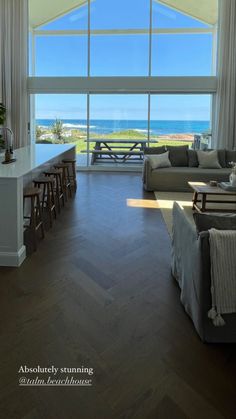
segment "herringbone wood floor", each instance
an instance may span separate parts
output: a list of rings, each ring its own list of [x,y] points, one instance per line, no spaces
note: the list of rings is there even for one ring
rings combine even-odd
[[[140,174],[78,174],[79,185],[77,196],[67,206],[39,246],[38,251],[30,256],[19,269],[0,268],[1,323],[1,372],[0,417],[4,419],[16,418],[23,419],[114,419],[118,418],[151,419],[215,419],[236,417],[236,358],[234,345],[206,345],[201,343],[179,301],[179,289],[170,274],[170,240],[158,208],[151,208],[155,197],[142,191]],[[87,365],[95,369],[94,385],[90,388],[72,387],[18,387],[18,368],[24,364],[31,366],[66,366],[75,367]]]

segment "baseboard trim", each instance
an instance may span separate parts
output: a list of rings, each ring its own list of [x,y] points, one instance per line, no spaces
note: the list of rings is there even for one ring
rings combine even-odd
[[[25,246],[22,246],[20,250],[17,252],[0,252],[0,266],[14,267],[18,267],[22,264],[26,257],[26,250]]]

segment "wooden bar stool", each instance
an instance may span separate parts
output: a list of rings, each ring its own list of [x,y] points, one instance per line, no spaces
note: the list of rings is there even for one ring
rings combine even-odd
[[[70,176],[69,171],[70,165],[65,163],[59,163],[55,165],[54,164],[54,168],[62,171],[62,178],[63,190],[66,202],[68,199],[68,190],[69,192],[70,197],[72,197],[72,192],[71,187]]]
[[[51,169],[49,170],[44,172],[44,175],[47,177],[53,178],[55,181],[55,196],[57,203],[57,207],[59,214],[61,210],[61,202],[63,206],[65,205],[65,201],[63,189],[62,175],[62,171],[61,170]]]
[[[47,177],[40,177],[42,178],[34,179],[33,182],[35,186],[36,187],[41,188],[42,186],[42,201],[41,203],[43,211],[46,209],[48,213],[49,217],[50,225],[51,227],[53,222],[52,212],[54,215],[55,220],[57,215],[56,212],[55,200],[54,191],[54,179],[51,179]]]
[[[63,159],[62,162],[70,165],[70,177],[71,183],[74,189],[74,192],[76,192],[77,188],[76,171],[76,159]]]
[[[24,204],[23,205],[24,210],[25,212],[26,200],[28,199],[30,200],[29,205],[30,203],[30,216],[28,216],[24,215],[24,219],[28,219],[29,221],[29,225],[24,224],[24,228],[29,230],[33,233],[34,241],[34,250],[38,249],[37,248],[37,231],[40,227],[41,231],[41,234],[43,239],[45,235],[44,230],[44,226],[41,207],[40,198],[41,190],[37,188],[27,188],[24,190],[23,199]]]

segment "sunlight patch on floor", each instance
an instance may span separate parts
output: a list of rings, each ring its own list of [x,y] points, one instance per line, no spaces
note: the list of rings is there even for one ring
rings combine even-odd
[[[158,202],[155,200],[137,199],[127,199],[126,202],[128,207],[143,208],[159,208]]]

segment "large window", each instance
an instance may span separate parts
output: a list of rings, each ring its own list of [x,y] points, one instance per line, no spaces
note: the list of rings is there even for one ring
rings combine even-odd
[[[192,146],[195,134],[209,133],[211,129],[211,95],[151,95],[150,100],[148,94],[111,94],[107,95],[93,94],[89,96],[89,102],[87,101],[87,96],[81,94],[65,95],[35,95],[36,121],[36,142],[45,144],[66,143],[74,143],[76,147],[79,166],[114,163],[115,159],[105,154],[103,158],[95,159],[93,151],[96,145],[102,141],[102,147],[107,144],[118,149],[131,148],[133,143],[138,143],[135,150],[139,150],[142,144],[158,147],[162,145],[187,145]],[[129,160],[129,164],[143,163],[134,155]]]
[[[87,2],[81,2],[80,6],[62,16],[45,23],[31,28],[31,74],[38,76],[158,76],[208,76],[214,73],[216,26],[199,20],[192,16],[186,14],[184,8],[182,13],[167,6],[156,0],[149,1],[145,0],[95,0]],[[30,1],[32,21],[36,18],[35,1]],[[55,9],[55,18],[58,11],[58,5]],[[52,7],[50,7],[51,18],[53,18]],[[186,10],[191,14],[191,7]],[[193,7],[194,15],[196,7]]]
[[[31,77],[29,81],[29,91],[33,96],[32,104],[36,141],[45,143],[64,142],[72,142],[76,144],[79,165],[84,166],[94,164],[99,153],[99,143],[117,141],[116,147],[129,149],[128,141],[140,141],[139,147],[149,144],[156,146],[167,144],[192,144],[194,135],[211,131],[212,97],[216,90],[215,65],[217,30],[217,0],[213,0],[211,9],[204,5],[200,8],[197,2],[142,0],[101,0],[85,1],[81,0],[51,1],[41,0],[40,4],[34,0],[29,0],[30,8],[30,35],[29,39],[30,57],[29,70]],[[102,163],[117,159],[109,156],[109,144],[107,143],[107,157]]]

